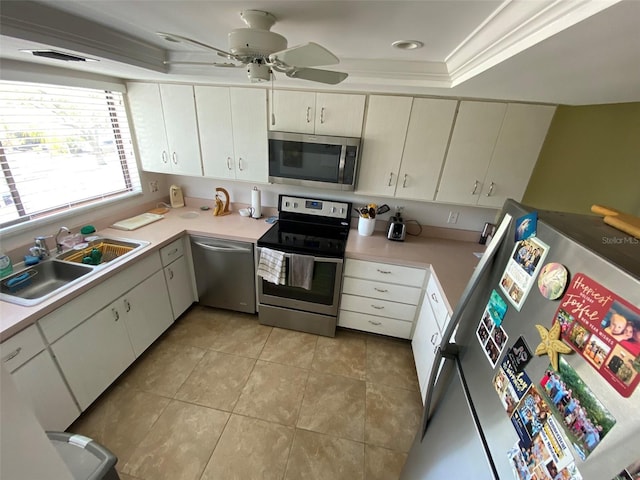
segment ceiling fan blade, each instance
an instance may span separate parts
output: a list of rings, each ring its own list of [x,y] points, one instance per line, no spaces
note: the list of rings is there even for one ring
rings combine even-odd
[[[296,78],[334,85],[340,83],[348,77],[348,73],[310,68],[299,68],[286,73],[287,77]]]
[[[296,67],[306,67],[330,65],[338,64],[339,60],[335,55],[325,48],[313,42],[310,42],[306,44],[289,48],[269,55],[269,61],[276,63],[280,63]]]
[[[207,62],[185,61],[163,61],[163,64],[168,65],[190,65],[209,66],[229,68],[243,68],[244,66],[243,64],[225,63]]]
[[[211,50],[218,52],[218,54],[226,58],[231,59],[235,59],[234,55],[230,53],[207,44],[177,34],[162,32],[157,32],[158,35],[168,41],[178,43],[184,43]]]

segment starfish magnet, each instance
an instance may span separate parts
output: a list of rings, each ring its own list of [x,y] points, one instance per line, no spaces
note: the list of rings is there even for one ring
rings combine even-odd
[[[573,352],[571,348],[560,340],[561,326],[559,322],[555,322],[549,331],[541,325],[535,325],[541,337],[541,342],[537,347],[535,351],[535,356],[548,355],[553,368],[557,371],[558,369],[558,354],[561,353],[565,354]]]

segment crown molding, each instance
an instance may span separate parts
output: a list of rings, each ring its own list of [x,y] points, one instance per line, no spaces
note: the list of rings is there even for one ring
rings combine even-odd
[[[489,18],[475,29],[445,60],[453,87],[471,78],[546,39],[616,4],[622,0],[547,0],[543,1],[519,0],[506,0]]]

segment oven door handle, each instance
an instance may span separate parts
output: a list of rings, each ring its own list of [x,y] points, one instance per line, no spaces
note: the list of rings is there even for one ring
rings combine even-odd
[[[194,242],[194,244],[202,248],[207,250],[219,252],[234,253],[247,253],[252,251],[247,248],[231,246],[218,246],[210,245],[198,242]]]
[[[338,263],[342,264],[344,259],[340,258],[322,257],[317,257],[313,256],[314,260],[314,263]],[[292,254],[284,252],[283,252],[286,258],[291,258]],[[260,252],[262,251],[262,247],[258,247],[258,251]]]

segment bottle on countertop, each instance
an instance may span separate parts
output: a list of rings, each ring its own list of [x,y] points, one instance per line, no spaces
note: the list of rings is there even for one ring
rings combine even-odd
[[[0,277],[5,277],[13,272],[13,267],[12,262],[10,257],[0,250]]]

